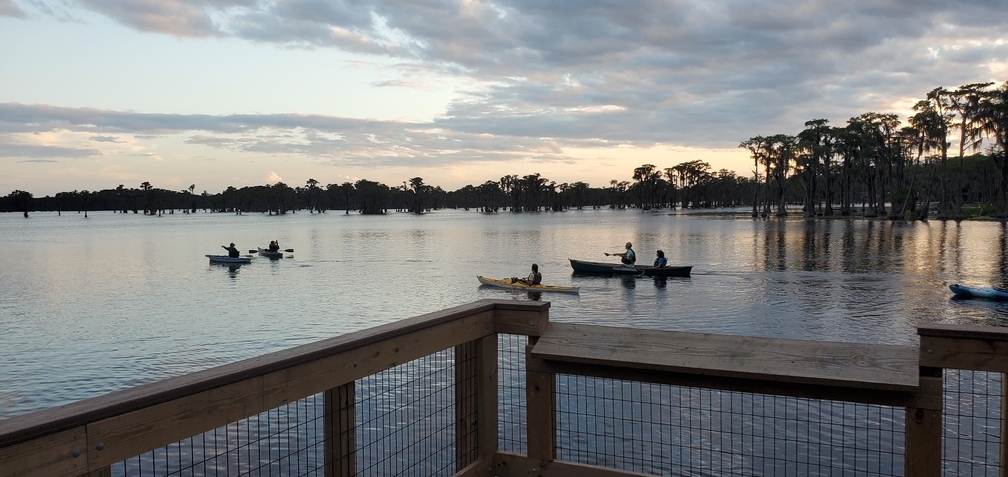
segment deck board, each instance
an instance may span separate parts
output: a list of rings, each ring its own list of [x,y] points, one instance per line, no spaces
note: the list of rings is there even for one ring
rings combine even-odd
[[[547,360],[712,376],[894,391],[914,391],[920,386],[919,369],[919,352],[917,347],[817,341],[687,332],[648,330],[577,324],[551,323],[531,351],[532,357]]]

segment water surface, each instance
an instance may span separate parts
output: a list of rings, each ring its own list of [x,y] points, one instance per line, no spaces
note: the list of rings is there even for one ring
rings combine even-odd
[[[3,285],[0,289],[0,419],[486,298],[527,300],[539,297],[479,286],[475,276],[525,276],[533,262],[538,263],[546,284],[581,286],[581,295],[542,295],[551,302],[551,319],[620,326],[869,343],[917,344],[916,326],[923,323],[1008,324],[1008,304],[951,300],[947,284],[1007,285],[1006,228],[1001,222],[896,222],[857,220],[752,219],[745,213],[692,214],[601,209],[555,213],[493,214],[448,210],[423,215],[291,214],[283,216],[179,213],[155,217],[107,212],[69,213],[0,214],[0,267]],[[605,261],[604,252],[619,252],[631,240],[641,261],[650,261],[660,247],[673,265],[694,265],[692,277],[680,279],[573,276],[567,258]],[[259,258],[239,268],[207,264],[206,254],[224,253],[220,246],[233,242],[245,252],[274,240],[296,252],[277,262]]]

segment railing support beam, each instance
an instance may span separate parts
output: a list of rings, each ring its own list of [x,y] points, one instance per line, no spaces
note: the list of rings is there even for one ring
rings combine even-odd
[[[498,378],[497,361],[498,349],[497,334],[455,346],[456,398],[456,433],[457,445],[456,470],[460,472],[477,463],[484,463],[466,474],[492,476],[495,455],[497,451],[498,410],[497,403]]]
[[[942,409],[926,409],[907,407],[905,423],[906,446],[905,457],[905,476],[938,477],[942,476]],[[922,385],[929,382],[934,382],[933,378],[938,378],[939,384],[942,374],[942,369],[922,366],[920,370]]]
[[[355,382],[351,382],[326,391],[323,396],[325,416],[324,424],[325,440],[325,477],[347,477],[355,475],[356,470],[355,387]]]
[[[544,466],[555,459],[556,420],[555,415],[555,392],[556,374],[551,372],[535,371],[534,363],[541,360],[530,355],[536,339],[532,338],[533,343],[526,346],[526,361],[527,365],[526,380],[527,410],[527,450],[529,458],[539,460],[540,466]]]

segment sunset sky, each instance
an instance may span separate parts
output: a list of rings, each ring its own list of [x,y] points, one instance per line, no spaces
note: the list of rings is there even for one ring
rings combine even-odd
[[[631,180],[633,168],[648,163],[663,168],[696,159],[749,176],[753,164],[739,143],[755,135],[798,134],[809,119],[826,118],[835,127],[866,111],[894,112],[904,120],[912,105],[935,87],[1008,80],[1008,9],[1003,0],[952,1],[908,0],[717,1],[679,0],[550,1],[546,0],[0,0],[0,196],[19,188],[40,197],[61,191],[135,187],[146,181],[159,188],[216,193],[226,188],[284,182],[293,187],[314,179],[324,184],[370,179],[395,187],[415,176],[447,190],[515,175],[539,173],[557,183],[583,181],[598,188],[614,180]]]

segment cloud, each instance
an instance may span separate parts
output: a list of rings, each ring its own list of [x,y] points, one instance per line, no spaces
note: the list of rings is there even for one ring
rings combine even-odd
[[[282,182],[283,179],[279,175],[272,171],[266,171],[266,181],[267,183],[271,183]]]
[[[576,159],[569,150],[671,146],[730,150],[750,136],[799,132],[807,120],[826,117],[834,126],[867,111],[895,112],[938,86],[951,87],[979,81],[1003,81],[1008,67],[1008,20],[1002,0],[966,0],[955,2],[900,0],[675,0],[564,2],[516,0],[449,2],[405,2],[394,0],[34,0],[32,13],[43,15],[70,10],[97,13],[134,30],[179,37],[222,39],[304,50],[330,49],[354,54],[400,72],[371,82],[373,88],[406,88],[423,95],[423,79],[432,74],[463,84],[441,114],[426,121],[384,121],[311,114],[171,114],[14,103],[0,104],[0,130],[27,142],[33,133],[68,130],[104,139],[130,134],[138,141],[175,140],[190,146],[266,156],[296,155],[325,166],[430,166],[515,161],[566,163]],[[0,9],[15,7],[9,0],[0,0]]]
[[[34,144],[19,144],[0,141],[0,157],[23,158],[32,158],[31,162],[56,162],[49,159],[54,158],[79,158],[93,156],[101,156],[101,152],[95,149],[66,147]]]
[[[232,7],[237,7],[249,2],[220,0],[202,1],[170,0],[77,0],[82,7],[107,16],[126,26],[142,31],[161,33],[182,37],[197,37],[214,36],[219,34],[212,18],[213,12]]]
[[[0,0],[0,17],[26,18],[24,12],[11,0]]]
[[[435,166],[464,161],[474,162],[514,160],[532,157],[539,161],[569,160],[561,152],[564,147],[590,147],[614,144],[615,140],[601,139],[558,129],[561,138],[543,136],[550,124],[536,125],[525,118],[448,119],[432,122],[375,121],[300,114],[228,115],[223,116],[156,114],[6,103],[0,103],[0,133],[17,134],[28,137],[33,134],[63,131],[90,133],[92,138],[128,133],[136,137],[190,135],[183,143],[251,153],[278,155],[293,154],[311,157],[332,165],[396,165]],[[606,131],[600,129],[593,132],[604,135]]]
[[[186,144],[203,145],[218,148],[224,148],[233,147],[237,144],[234,139],[223,137],[217,137],[199,134],[191,137],[185,141]]]

